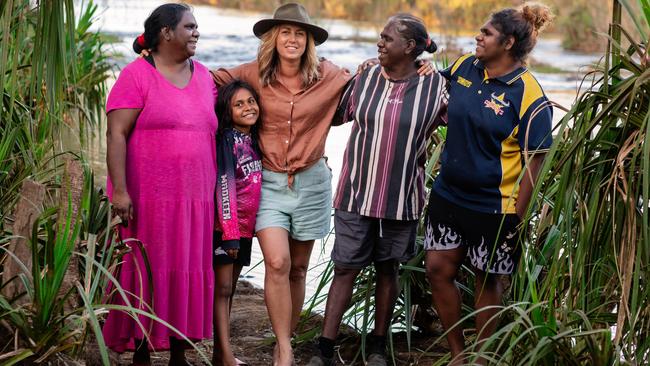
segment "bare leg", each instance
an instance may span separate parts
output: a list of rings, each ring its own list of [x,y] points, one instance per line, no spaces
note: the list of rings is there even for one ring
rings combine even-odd
[[[243,268],[240,264],[234,263],[232,269],[232,292],[229,300],[229,303],[230,309],[231,311],[233,298],[235,294],[238,281],[240,275]]]
[[[264,290],[266,306],[277,341],[277,352],[274,356],[274,366],[290,366],[293,362],[293,355],[290,341],[291,335],[291,328],[292,308],[286,305],[287,299],[291,298],[291,291],[289,277],[291,261],[288,232],[284,229],[276,227],[270,227],[257,232],[258,239],[264,256],[265,270]]]
[[[392,317],[394,307],[398,293],[398,269],[399,263],[394,260],[375,263],[376,275],[375,302],[375,327],[373,334],[379,336],[385,336]]]
[[[314,243],[314,240],[308,241],[300,241],[290,238],[289,243],[291,262],[291,267],[289,277],[291,292],[292,307],[291,328],[291,332],[295,331],[300,318],[305,296],[306,274]]]
[[[350,302],[353,290],[353,285],[356,277],[360,273],[361,269],[352,269],[342,268],[335,265],[334,270],[334,276],[328,294],[326,305],[322,335],[324,337],[332,340],[336,339],[342,318]]]
[[[463,247],[457,249],[434,251],[428,251],[426,254],[426,266],[427,276],[431,286],[433,304],[444,328],[448,332],[447,337],[453,362],[449,365],[462,365],[462,360],[459,356],[462,352],[464,348],[464,342],[461,326],[454,326],[460,320],[461,314],[461,304],[462,302],[460,292],[455,283],[456,278],[459,270],[465,257],[466,251]]]
[[[213,365],[225,365],[232,366],[236,365],[230,342],[230,315],[231,300],[234,286],[233,273],[234,264],[221,264],[214,267],[215,278],[214,293],[214,326],[215,334],[213,354]]]
[[[502,301],[503,289],[496,275],[486,273],[475,268],[475,290],[476,294],[475,301],[475,309],[481,311],[476,314],[477,342],[476,347],[479,348],[484,340],[494,334],[498,323],[497,319],[492,319],[498,312],[497,308],[483,309],[484,307],[491,306],[501,305]],[[477,360],[478,364],[484,365],[488,362],[482,358]]]

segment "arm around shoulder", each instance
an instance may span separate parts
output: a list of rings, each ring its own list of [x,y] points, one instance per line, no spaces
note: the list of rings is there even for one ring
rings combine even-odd
[[[257,62],[254,61],[231,68],[220,68],[210,71],[210,72],[217,87],[220,87],[231,82],[236,79],[243,80],[255,86],[254,80],[258,78],[257,75],[258,70],[257,66]]]

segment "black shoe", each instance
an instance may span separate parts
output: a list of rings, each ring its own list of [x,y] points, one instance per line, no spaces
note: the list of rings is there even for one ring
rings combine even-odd
[[[382,354],[377,353],[373,353],[371,354],[370,354],[367,360],[366,366],[387,366],[387,362],[385,356]]]
[[[335,366],[335,362],[333,358],[326,358],[319,355],[315,356],[313,356],[309,361],[306,366]]]

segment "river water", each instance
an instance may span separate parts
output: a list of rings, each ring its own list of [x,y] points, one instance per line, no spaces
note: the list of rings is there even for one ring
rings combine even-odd
[[[194,13],[201,34],[195,58],[210,68],[234,66],[255,59],[259,40],[252,35],[253,23],[269,14],[246,13],[203,6],[194,6]],[[153,9],[164,2],[153,0],[130,1],[126,0],[97,0],[100,11],[94,27],[119,38],[119,42],[111,45],[111,51],[120,56],[115,57],[115,74],[119,74],[119,68],[132,60],[135,56],[131,50],[133,38],[143,31],[143,22]],[[541,39],[532,55],[534,59],[567,71],[567,73],[549,74],[535,73],[550,99],[568,108],[575,98],[580,80],[580,71],[597,60],[597,55],[570,53],[561,49],[559,39]],[[376,44],[369,42],[354,42],[353,38],[376,39],[380,25],[375,28],[355,26],[348,22],[336,20],[318,20],[318,24],[330,31],[330,39],[318,48],[318,54],[341,66],[354,70],[359,63],[366,59],[376,57]],[[334,172],[333,187],[337,182],[343,154],[350,130],[350,123],[344,126],[332,128],[327,141],[326,150],[328,161]],[[307,299],[314,293],[329,257],[332,240],[315,244],[307,281]],[[98,182],[105,181],[105,145],[101,130],[93,144],[91,162],[96,172]],[[258,244],[254,243],[251,269],[244,272],[243,277],[259,286],[263,286],[264,267],[261,263],[262,257]],[[468,52],[474,49],[473,37],[459,37],[454,40],[457,46]],[[557,122],[564,113],[556,108],[553,119]],[[443,38],[432,34],[434,40]],[[83,3],[76,0],[78,7]]]

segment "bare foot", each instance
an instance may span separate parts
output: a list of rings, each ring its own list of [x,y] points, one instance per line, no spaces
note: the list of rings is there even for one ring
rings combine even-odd
[[[291,347],[287,349],[281,349],[277,344],[274,348],[273,355],[273,366],[294,366],[294,360],[293,353]]]

